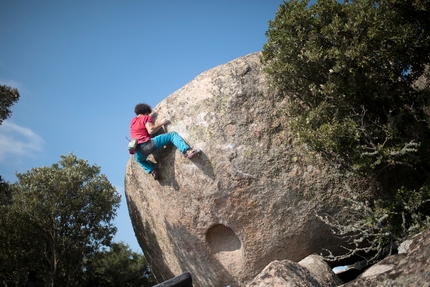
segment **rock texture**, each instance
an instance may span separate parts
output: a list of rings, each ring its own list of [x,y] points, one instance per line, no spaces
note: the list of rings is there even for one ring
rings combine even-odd
[[[296,263],[289,260],[285,260],[281,261],[274,261],[267,266],[247,287],[280,287],[284,286],[305,287],[324,287],[317,280],[313,278],[309,271],[305,268]]]
[[[272,261],[290,260],[296,262],[313,253],[319,254],[325,248],[336,251],[342,242],[333,237],[328,227],[316,217],[315,213],[325,213],[340,218],[348,215],[348,210],[335,195],[343,193],[346,185],[364,190],[365,186],[359,179],[342,177],[336,170],[303,145],[299,145],[287,128],[288,119],[284,111],[286,100],[279,99],[271,92],[260,65],[258,52],[240,58],[205,72],[168,97],[154,109],[154,117],[169,118],[172,123],[166,126],[166,131],[176,131],[193,147],[202,149],[202,155],[190,161],[186,159],[173,147],[169,146],[150,157],[157,165],[161,178],[159,182],[152,180],[131,157],[126,168],[125,188],[130,216],[138,240],[157,280],[161,282],[187,271],[192,274],[194,286],[245,286]]]
[[[355,280],[342,284],[342,282],[333,272],[327,264],[323,261],[321,256],[315,255],[310,255],[297,263],[287,260],[279,261],[275,261],[266,266],[260,274],[257,275],[247,287],[266,287],[312,286],[316,287],[321,286],[337,286],[348,287],[363,286],[370,287],[385,286],[389,287],[393,286],[404,287],[414,286],[418,287],[425,286],[430,286],[430,228],[410,240],[405,241],[405,245],[398,250],[403,252],[388,257],[367,269]]]
[[[363,273],[355,280],[347,283],[341,286],[347,287],[358,286],[366,286],[370,287],[377,286],[396,286],[413,287],[430,286],[430,229],[418,235],[406,243],[408,247],[403,249],[401,254],[392,255],[372,266]]]
[[[343,283],[336,275],[327,263],[323,259],[322,257],[314,254],[310,255],[298,262],[299,265],[309,270],[310,274],[318,281],[321,286],[329,287],[336,286],[343,284]]]
[[[288,260],[278,261],[274,261],[264,268],[263,271],[246,287],[267,287],[298,286],[329,287],[341,285],[343,283],[333,272],[326,262],[324,262],[322,257],[317,255],[311,255],[296,263]]]

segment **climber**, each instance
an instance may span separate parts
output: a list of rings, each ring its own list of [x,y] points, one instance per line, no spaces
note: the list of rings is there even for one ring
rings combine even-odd
[[[156,181],[158,178],[158,174],[151,163],[147,160],[147,156],[157,150],[170,143],[174,144],[179,151],[189,159],[200,153],[201,151],[197,149],[195,150],[190,148],[180,135],[175,132],[172,132],[161,134],[151,138],[151,136],[158,132],[165,124],[169,123],[168,119],[163,119],[159,122],[155,123],[150,114],[152,110],[150,106],[144,103],[140,103],[135,106],[135,112],[136,116],[131,120],[130,127],[130,137],[137,140],[137,145],[134,151],[134,158],[143,168],[147,173],[152,175],[152,176]]]

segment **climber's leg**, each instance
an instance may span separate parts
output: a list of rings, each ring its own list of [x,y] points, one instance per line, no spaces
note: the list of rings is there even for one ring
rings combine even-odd
[[[177,132],[170,132],[168,133],[159,135],[151,139],[155,142],[156,146],[156,150],[160,149],[161,148],[169,143],[173,143],[179,151],[183,154],[185,154],[185,152],[191,148],[188,145]]]
[[[137,162],[142,166],[145,171],[149,174],[155,169],[149,161],[147,161],[147,156],[142,153],[139,148],[136,148],[135,150],[134,157]]]

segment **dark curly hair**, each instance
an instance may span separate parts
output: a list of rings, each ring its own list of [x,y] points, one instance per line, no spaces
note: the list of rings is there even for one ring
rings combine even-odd
[[[141,114],[150,114],[152,111],[151,107],[148,105],[144,103],[141,103],[136,105],[134,110],[136,115]]]

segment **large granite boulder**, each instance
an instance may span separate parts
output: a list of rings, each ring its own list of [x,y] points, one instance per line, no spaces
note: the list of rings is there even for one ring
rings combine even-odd
[[[366,187],[361,180],[353,177],[345,177],[306,146],[297,143],[287,126],[289,120],[284,111],[287,99],[280,99],[271,91],[263,73],[258,53],[253,53],[204,72],[182,88],[172,94],[154,108],[154,117],[169,118],[172,123],[166,126],[166,131],[177,131],[192,147],[202,149],[202,155],[189,161],[173,147],[169,146],[150,157],[156,164],[162,178],[156,182],[130,157],[126,170],[125,187],[129,211],[137,239],[144,252],[156,279],[161,282],[187,271],[192,274],[194,286],[245,286],[272,261],[286,259],[296,262],[311,254],[324,252],[324,248],[334,251],[339,251],[341,243],[324,223],[316,217],[316,213],[325,213],[340,218],[350,215],[347,206],[340,202],[336,195],[343,193],[346,186],[364,191]]]

